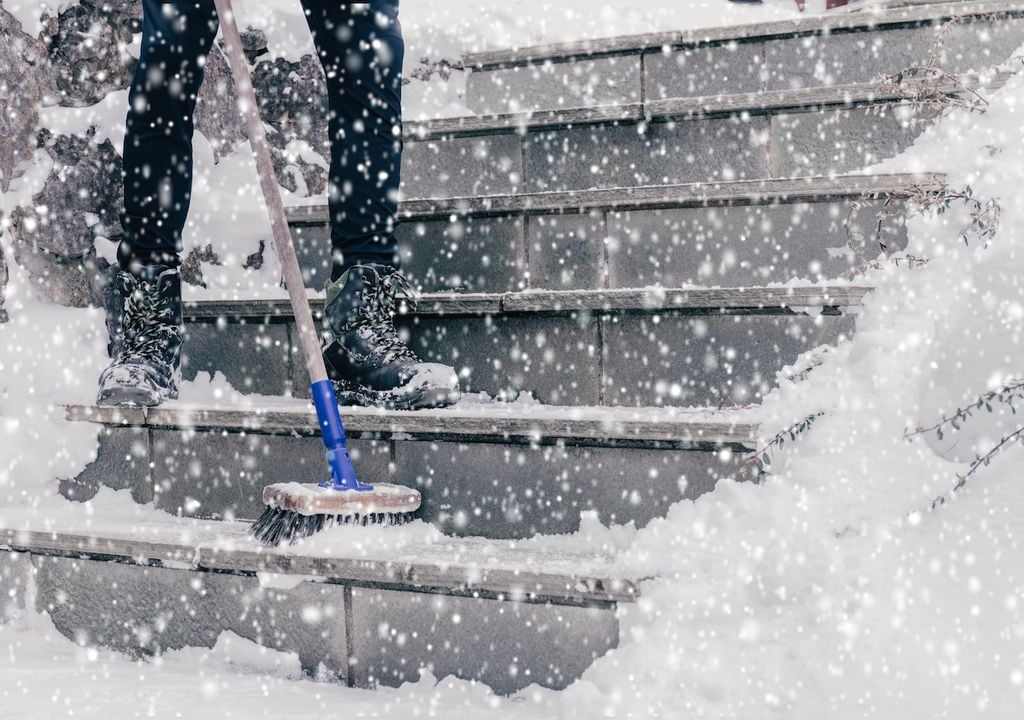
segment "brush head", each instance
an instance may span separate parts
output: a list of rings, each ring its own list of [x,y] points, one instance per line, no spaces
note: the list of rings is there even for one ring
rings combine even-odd
[[[421,502],[421,496],[417,490],[392,484],[377,484],[367,491],[340,491],[313,484],[283,483],[264,487],[263,498],[266,510],[250,529],[251,534],[264,545],[275,547],[285,542],[290,544],[335,525],[401,525],[411,521]]]
[[[303,515],[367,515],[383,513],[401,514],[415,512],[421,505],[421,496],[418,490],[391,484],[374,484],[372,490],[359,491],[353,490],[339,491],[329,487],[322,487],[315,484],[281,483],[266,486],[263,491],[263,503],[269,508],[281,509]]]

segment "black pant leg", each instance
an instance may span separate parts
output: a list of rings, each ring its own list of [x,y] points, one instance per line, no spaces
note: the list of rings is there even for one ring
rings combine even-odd
[[[353,4],[327,0],[303,0],[306,15],[327,79],[330,112],[329,127],[331,150],[329,204],[330,208],[332,245],[343,261],[334,265],[334,279],[353,264],[370,263],[398,266],[399,260],[395,235],[402,149],[401,93],[404,46],[398,16],[399,0],[378,0]]]
[[[218,23],[213,0],[178,0],[174,2],[143,0],[143,31],[141,55],[131,87],[124,152],[125,190],[125,212],[122,219],[126,235],[119,252],[123,265],[133,256],[147,263],[158,257],[163,262],[176,262],[181,248],[181,233],[186,221],[192,189],[193,158],[192,153],[193,113],[204,73],[205,60],[216,35]]]

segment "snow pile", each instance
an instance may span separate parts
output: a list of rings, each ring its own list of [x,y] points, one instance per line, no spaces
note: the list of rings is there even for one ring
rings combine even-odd
[[[800,441],[784,449],[764,486],[724,483],[695,503],[682,503],[639,533],[631,548],[619,556],[619,568],[662,576],[645,587],[642,602],[622,613],[622,646],[560,698],[564,712],[582,717],[594,713],[700,717],[875,718],[1019,718],[1024,709],[1024,566],[1019,561],[1024,528],[1023,450],[1013,446],[974,478],[956,500],[930,513],[932,499],[949,493],[964,465],[939,458],[924,439],[904,440],[904,431],[933,421],[1022,373],[1024,255],[1017,241],[1024,232],[1023,76],[994,96],[987,116],[956,114],[928,133],[908,154],[887,164],[888,169],[946,171],[951,188],[973,187],[976,197],[1000,200],[1003,226],[990,246],[963,246],[956,234],[968,220],[958,212],[911,221],[909,253],[934,260],[922,269],[888,268],[869,278],[880,287],[867,301],[854,340],[836,352],[802,384],[785,384],[764,403],[765,422],[780,428],[817,411],[827,412]],[[973,458],[1024,421],[998,406],[956,432],[949,430],[942,451],[961,463]]]
[[[56,478],[73,478],[96,456],[98,427],[64,421],[64,404],[95,400],[96,379],[106,363],[106,333],[102,309],[75,310],[40,302],[33,294],[19,267],[11,262],[5,304],[10,320],[0,326],[0,522],[22,516],[28,508],[54,501],[58,502]],[[5,257],[13,257],[13,252],[0,234]]]

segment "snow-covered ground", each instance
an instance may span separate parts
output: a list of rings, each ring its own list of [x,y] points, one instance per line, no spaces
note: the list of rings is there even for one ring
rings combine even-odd
[[[957,211],[911,221],[909,254],[933,259],[923,268],[885,267],[866,278],[879,288],[865,303],[854,339],[833,353],[801,383],[783,382],[759,411],[768,428],[779,429],[804,416],[826,411],[809,432],[777,454],[766,484],[723,483],[696,502],[683,502],[639,532],[590,527],[565,547],[600,546],[615,551],[611,567],[627,575],[652,575],[638,604],[621,609],[621,646],[593,666],[578,683],[559,693],[531,688],[512,698],[495,698],[479,685],[427,678],[398,690],[372,693],[294,679],[296,661],[225,635],[213,651],[188,650],[143,662],[76,645],[58,636],[44,616],[25,613],[0,628],[0,717],[169,717],[195,715],[199,698],[204,717],[297,717],[347,714],[386,717],[622,717],[767,718],[993,718],[1011,720],[1024,716],[1024,450],[1014,445],[979,472],[953,501],[931,512],[931,501],[949,492],[967,462],[1019,426],[1020,418],[998,404],[939,441],[934,437],[904,440],[906,429],[934,422],[979,395],[1024,374],[1024,257],[1019,240],[1024,233],[1024,76],[994,94],[988,114],[953,114],[885,169],[945,171],[953,188],[970,185],[978,197],[999,199],[1003,222],[994,240],[965,246],[957,236],[966,219]],[[7,306],[12,321],[0,327],[0,517],[62,506],[62,512],[88,512],[87,506],[65,506],[51,478],[74,475],[94,454],[96,429],[62,422],[59,404],[90,400],[103,357],[103,321],[98,311],[60,309],[37,303],[15,269]],[[522,2],[482,6],[513,15],[499,45],[547,39],[520,23]],[[600,10],[577,25],[599,28]]]

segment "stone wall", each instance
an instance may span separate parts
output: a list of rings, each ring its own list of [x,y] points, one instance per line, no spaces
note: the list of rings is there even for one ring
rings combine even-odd
[[[126,49],[140,30],[141,6],[140,0],[83,0],[53,17],[43,16],[39,36],[30,36],[0,0],[0,191],[5,192],[28,173],[41,174],[49,167],[40,189],[18,207],[8,211],[6,226],[15,260],[24,267],[31,282],[47,299],[74,307],[100,303],[109,265],[97,257],[96,242],[118,241],[121,232],[118,219],[122,204],[121,149],[107,140],[107,128],[90,128],[83,134],[63,135],[41,126],[40,111],[48,107],[86,108],[129,86],[137,62]],[[311,54],[294,63],[283,59],[270,60],[263,32],[248,28],[243,37],[273,149],[275,165],[281,184],[292,192],[318,194],[325,192],[327,180],[322,163],[310,162],[308,148],[303,144],[301,153],[289,154],[289,147],[296,139],[326,157],[326,103],[321,66]],[[208,60],[207,75],[196,112],[196,130],[209,140],[219,161],[248,139],[235,104],[234,83],[222,52],[215,46]]]

